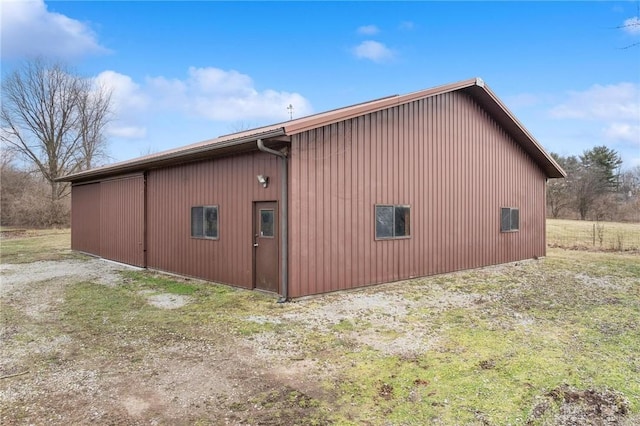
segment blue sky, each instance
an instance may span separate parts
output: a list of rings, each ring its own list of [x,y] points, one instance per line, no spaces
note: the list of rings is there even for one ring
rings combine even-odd
[[[80,73],[113,90],[114,118],[108,130],[112,161],[119,161],[192,143],[251,127],[287,120],[287,105],[294,105],[294,118],[394,94],[401,94],[480,76],[534,136],[548,151],[577,156],[590,147],[603,144],[621,153],[625,169],[640,164],[640,22],[638,1],[608,2],[165,2],[58,2],[2,0],[2,74],[8,73],[26,57],[43,55],[67,61]]]

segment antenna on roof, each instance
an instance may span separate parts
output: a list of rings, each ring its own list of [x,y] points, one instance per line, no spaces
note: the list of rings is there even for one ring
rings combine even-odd
[[[287,108],[285,109],[287,109],[289,113],[290,119],[291,121],[293,118],[293,112],[294,108],[292,104],[289,104]]]

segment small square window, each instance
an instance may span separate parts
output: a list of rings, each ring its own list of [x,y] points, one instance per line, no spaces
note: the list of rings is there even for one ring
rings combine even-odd
[[[260,209],[260,237],[275,237],[274,224],[274,209]]]
[[[375,222],[376,220],[375,235],[375,239],[385,239],[404,238],[410,236],[410,206],[404,205],[377,205],[375,208]]]
[[[191,236],[197,238],[218,239],[218,206],[197,206],[191,208]]]
[[[504,232],[519,231],[519,209],[515,208],[501,208],[501,231]]]

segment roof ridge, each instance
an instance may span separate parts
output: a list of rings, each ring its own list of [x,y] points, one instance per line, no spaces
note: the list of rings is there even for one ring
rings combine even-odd
[[[219,136],[214,138],[149,155],[128,160],[73,174],[57,179],[61,181],[78,181],[125,172],[143,171],[155,167],[161,167],[168,164],[209,158],[215,150],[221,155],[248,149],[252,142],[258,139],[278,138],[295,135],[309,130],[418,100],[451,92],[463,90],[471,96],[501,124],[536,161],[549,177],[560,177],[566,175],[562,169],[490,89],[480,77],[474,78],[420,90],[402,95],[396,94],[325,111],[291,120]]]

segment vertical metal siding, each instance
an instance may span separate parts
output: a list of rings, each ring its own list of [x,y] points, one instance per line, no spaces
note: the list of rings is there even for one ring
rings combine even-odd
[[[450,92],[302,133],[293,137],[291,157],[290,261],[291,293],[293,297],[512,261],[544,255],[544,203],[545,175],[518,144],[471,98],[461,92]],[[385,241],[374,241],[374,204],[411,204],[411,238]],[[520,232],[500,233],[500,207],[516,207],[520,209]]]
[[[100,183],[89,184],[73,185],[71,199],[71,220],[72,224],[71,229],[71,249],[100,256],[100,220],[101,216],[100,203]]]
[[[142,175],[132,175],[121,178],[88,184],[73,185],[72,190],[72,249],[96,255],[104,258],[138,266],[145,266],[144,257],[144,181]]]
[[[100,182],[100,208],[101,212],[100,229],[100,255],[105,258],[141,267],[145,267],[144,250],[144,178],[140,173],[138,175]]]
[[[148,267],[248,288],[253,288],[253,243],[252,226],[254,201],[280,201],[280,170],[278,157],[263,153],[252,153],[149,171],[147,178]],[[190,212],[191,206],[215,205],[219,207],[218,219],[219,239],[195,239],[190,236]],[[269,186],[265,189],[255,180],[258,174],[269,175]]]

